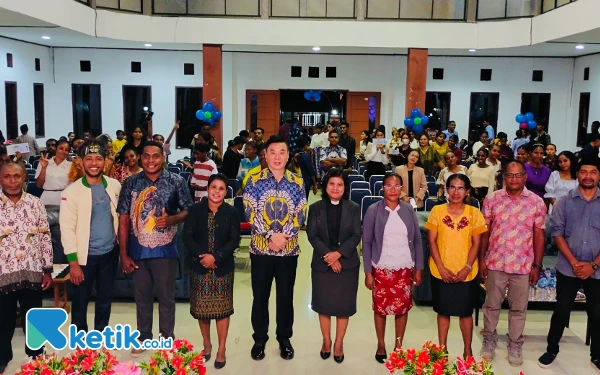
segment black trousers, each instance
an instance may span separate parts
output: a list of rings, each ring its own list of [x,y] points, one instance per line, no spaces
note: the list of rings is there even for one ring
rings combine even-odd
[[[96,288],[94,329],[102,332],[109,322],[111,311],[118,260],[118,252],[114,250],[106,254],[94,256],[89,254],[86,266],[81,266],[84,276],[84,281],[79,285],[73,284],[72,307],[72,316],[71,323],[75,325],[78,330],[88,331],[87,316],[87,311],[94,283]]]
[[[42,298],[43,292],[40,290],[23,289],[0,296],[0,364],[8,364],[13,358],[13,354],[11,342],[13,337],[16,326],[17,312],[17,301],[20,307],[20,313],[23,332],[26,332],[26,325],[25,318],[28,311],[32,308],[42,307]],[[32,350],[25,346],[25,354],[31,357],[35,357],[43,353],[43,348],[36,350]]]
[[[600,280],[589,278],[585,280],[573,277],[566,276],[557,271],[556,275],[557,279],[557,300],[551,320],[550,327],[547,339],[547,352],[554,354],[558,354],[559,350],[559,343],[569,319],[576,295],[578,290],[583,286],[586,297],[586,305],[591,341],[590,354],[592,359],[600,359]]]
[[[298,256],[279,256],[257,255],[251,254],[251,278],[253,294],[253,300],[251,316],[251,320],[254,332],[253,337],[255,343],[264,344],[268,341],[269,319],[269,300],[273,279],[275,279],[276,287],[276,336],[278,341],[289,340],[293,335],[294,312],[293,298],[296,275]]]

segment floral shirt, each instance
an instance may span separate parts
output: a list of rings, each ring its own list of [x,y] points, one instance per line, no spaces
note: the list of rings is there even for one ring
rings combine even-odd
[[[246,220],[251,225],[252,231],[249,253],[260,255],[289,256],[297,256],[300,252],[298,241],[298,232],[305,222],[307,211],[307,203],[303,180],[300,176],[286,170],[283,178],[278,182],[267,167],[259,173],[251,176],[247,182],[243,196]],[[274,233],[285,233],[291,236],[282,252],[273,251],[268,248],[269,241],[266,237],[270,231]]]
[[[24,192],[19,201],[15,204],[0,191],[0,295],[23,289],[40,289],[44,272],[51,272],[53,267],[53,253],[49,227],[45,205],[40,199]]]
[[[545,229],[546,215],[546,207],[543,200],[525,187],[520,196],[516,198],[510,197],[504,188],[489,195],[484,201],[483,212],[490,233],[488,250],[485,259],[486,264],[488,269],[507,273],[524,275],[530,273],[534,259],[533,238],[534,228]]]

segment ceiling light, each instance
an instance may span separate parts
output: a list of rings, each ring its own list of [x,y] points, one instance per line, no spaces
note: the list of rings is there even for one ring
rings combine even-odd
[[[48,40],[51,39],[49,36],[42,36],[42,39]]]
[[[469,52],[476,52],[476,49],[469,49]]]
[[[315,46],[311,49],[314,51],[319,51],[322,49],[318,46]]]
[[[152,47],[152,44],[147,43],[143,46],[148,47]]]
[[[577,45],[574,47],[578,50],[583,50],[585,48],[584,45]]]
[[[334,109],[331,111],[332,116],[333,115],[338,115],[338,111]]]

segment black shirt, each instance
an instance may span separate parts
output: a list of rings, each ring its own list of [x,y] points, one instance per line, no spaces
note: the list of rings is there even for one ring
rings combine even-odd
[[[414,198],[415,196],[414,197],[413,179],[413,172],[414,171],[410,170],[408,172],[408,196]]]
[[[354,138],[348,135],[345,138],[340,135],[339,142],[338,144],[342,147],[347,151],[347,159],[346,163],[345,168],[350,168],[352,165],[354,158],[356,150],[356,142]]]
[[[337,249],[340,245],[339,233],[340,231],[342,208],[342,201],[341,199],[337,205],[332,204],[330,200],[327,200],[326,203],[327,219],[328,231],[331,249]]]
[[[241,159],[242,159],[240,154],[230,148],[228,148],[223,157],[222,173],[226,175],[228,179],[235,179],[239,170]]]

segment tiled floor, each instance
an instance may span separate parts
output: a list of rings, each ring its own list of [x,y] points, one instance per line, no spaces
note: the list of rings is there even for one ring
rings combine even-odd
[[[332,358],[324,361],[319,356],[321,337],[317,315],[309,307],[311,296],[310,267],[311,250],[304,231],[301,236],[302,254],[299,261],[295,293],[295,333],[292,340],[296,353],[294,360],[285,361],[280,358],[277,343],[274,338],[275,325],[274,298],[271,299],[271,339],[267,345],[267,357],[259,362],[252,361],[249,353],[253,343],[251,335],[250,314],[252,295],[247,257],[241,254],[235,278],[235,313],[232,317],[227,346],[227,366],[220,371],[213,368],[213,359],[208,363],[208,373],[269,375],[274,374],[387,374],[386,368],[374,360],[376,341],[373,323],[370,293],[362,284],[358,294],[359,312],[351,318],[344,346],[346,360],[341,364],[335,363]],[[501,337],[493,364],[497,374],[512,375],[523,371],[526,375],[539,374],[572,374],[583,375],[596,373],[589,365],[589,348],[584,345],[586,322],[585,313],[579,311],[572,314],[570,329],[566,330],[562,341],[561,352],[552,368],[547,370],[539,369],[537,359],[544,351],[546,345],[545,341],[551,313],[546,311],[532,311],[528,313],[524,349],[524,365],[520,368],[508,366],[505,334],[507,326],[506,311],[503,311],[498,329]],[[411,310],[405,340],[405,347],[418,347],[426,340],[437,340],[436,317],[430,306],[415,307]],[[189,315],[189,304],[182,302],[177,304],[177,313],[175,334],[179,337],[188,339],[198,346],[202,346],[202,338],[196,321]],[[128,323],[135,327],[135,306],[133,302],[114,302],[111,324]],[[15,359],[10,364],[5,374],[14,374],[24,356],[24,337],[22,331],[18,329],[13,340]],[[457,322],[452,322],[449,342],[450,356],[456,356],[462,354],[462,343]],[[394,342],[392,318],[388,319],[387,333],[388,350],[392,350]],[[481,343],[481,335],[476,327],[473,349],[478,353]],[[131,360],[128,352],[120,352],[117,357],[124,361]],[[156,304],[155,309],[155,335],[158,330],[158,309]],[[213,358],[216,353],[216,332],[213,327]],[[90,304],[88,321],[93,321],[93,304]]]

